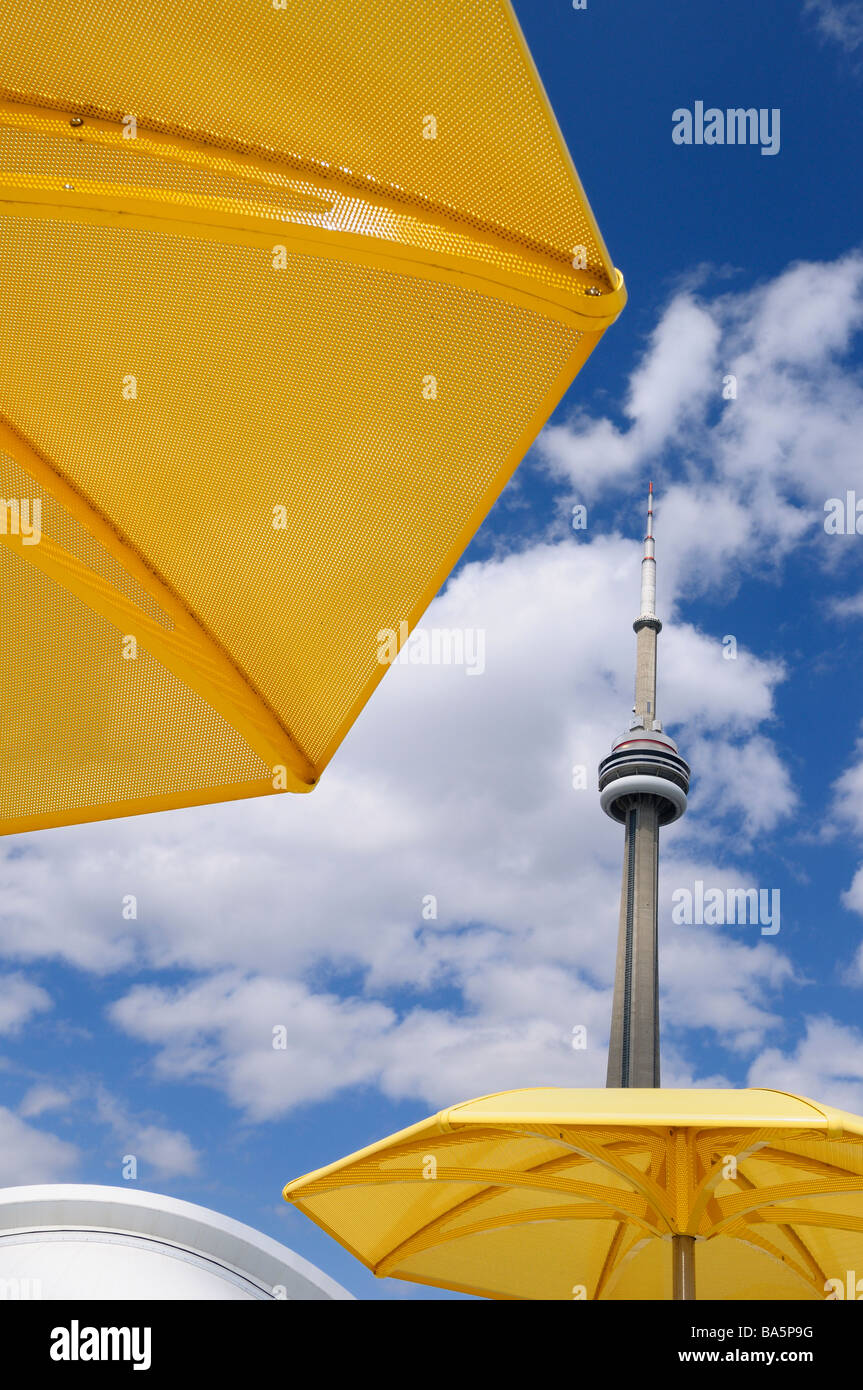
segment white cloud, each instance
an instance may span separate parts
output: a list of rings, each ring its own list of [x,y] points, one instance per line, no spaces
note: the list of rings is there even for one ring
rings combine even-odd
[[[37,1083],[29,1088],[18,1107],[20,1115],[25,1118],[36,1118],[46,1113],[65,1109],[71,1104],[72,1098],[69,1093],[58,1088],[48,1083]]]
[[[787,956],[773,943],[758,939],[758,927],[732,927],[712,928],[696,925],[675,927],[674,949],[666,952],[663,962],[663,1016],[676,1028],[711,1030],[725,1048],[744,1056],[763,1043],[769,1030],[781,1024],[782,1013],[770,1005],[770,995],[776,999],[782,987],[794,980],[794,970]],[[724,875],[713,873],[708,884],[719,886]],[[741,934],[755,945],[739,940]]]
[[[51,998],[44,989],[28,980],[19,972],[0,977],[0,1033],[10,1035],[19,1033],[24,1025],[35,1015],[50,1010],[52,1006]]]
[[[711,808],[721,808],[722,817],[736,814],[740,829],[735,839],[738,848],[747,844],[751,847],[754,835],[773,830],[780,821],[790,816],[797,807],[799,798],[793,786],[787,764],[770,741],[762,735],[756,735],[740,744],[719,743],[715,740],[695,741],[687,751],[693,765],[703,770],[692,805],[707,821],[711,819]]]
[[[852,617],[863,617],[863,590],[853,596],[833,600],[830,606],[833,614],[839,618]]]
[[[145,1180],[149,1169],[159,1179],[195,1176],[199,1171],[200,1157],[187,1136],[180,1131],[166,1128],[129,1113],[128,1108],[103,1088],[98,1088],[96,1096],[96,1115],[99,1122],[111,1130],[122,1152],[117,1159],[118,1169],[122,1158],[133,1156],[144,1169],[138,1168],[138,1181]]]
[[[634,468],[657,456],[668,444],[679,438],[686,423],[702,414],[717,371],[716,353],[721,334],[716,321],[686,292],[675,298],[652,335],[644,359],[632,376],[624,411],[633,424],[623,433],[607,420],[594,421],[582,428],[549,427],[540,438],[540,448],[556,475],[570,477],[587,496],[593,493],[600,482],[607,486],[610,481],[632,473]]]
[[[159,1178],[189,1177],[197,1175],[200,1168],[200,1156],[186,1134],[157,1125],[142,1125],[132,1129],[130,1136],[130,1147]]]
[[[863,1112],[863,1037],[857,1029],[842,1025],[829,1017],[806,1018],[806,1034],[789,1056],[777,1048],[770,1048],[761,1053],[750,1067],[747,1085],[784,1090],[858,1114]]]
[[[651,473],[660,480],[670,446],[687,462],[686,485],[661,488],[661,526],[669,540],[662,552],[666,580],[690,593],[723,586],[730,597],[743,574],[768,573],[808,536],[823,564],[837,563],[843,538],[824,536],[824,502],[852,488],[859,475],[859,440],[863,432],[863,385],[842,360],[863,323],[863,257],[856,252],[831,263],[800,263],[761,287],[700,303],[687,288],[670,302],[631,380],[625,411],[632,424],[622,432],[611,420],[576,416],[569,425],[546,431],[538,447],[554,476],[570,480],[576,501]],[[736,378],[737,399],[723,399],[724,380]]]
[[[837,780],[833,788],[833,800],[828,830],[839,826],[859,839],[863,839],[863,739],[857,743],[856,757]],[[863,864],[854,876],[850,885],[840,896],[844,907],[863,916]],[[854,961],[846,977],[849,983],[863,984],[863,943],[861,943]]]
[[[816,17],[818,28],[823,37],[837,42],[849,53],[863,46],[863,6],[859,0],[805,0],[805,8]]]
[[[158,1074],[173,1080],[199,1080],[219,1086],[253,1121],[275,1117],[300,1104],[329,1099],[349,1087],[374,1085],[394,1099],[421,1096],[431,1105],[445,1105],[456,1095],[481,1094],[508,1086],[550,1084],[603,1085],[610,993],[578,984],[565,971],[542,966],[515,974],[503,958],[469,974],[464,991],[474,1011],[464,1016],[417,1006],[402,1019],[378,1002],[312,992],[295,981],[221,976],[176,991],[136,986],[111,1009],[114,1021],[130,1034],[156,1046]],[[574,1026],[588,1029],[588,1049],[573,1049]]]
[[[133,1155],[144,1168],[159,1178],[193,1176],[199,1172],[200,1158],[186,1134],[152,1122],[146,1117],[132,1114],[125,1104],[101,1085],[80,1077],[62,1088],[49,1081],[39,1081],[30,1086],[19,1104],[18,1111],[22,1119],[34,1119],[48,1113],[62,1111],[72,1122],[86,1117],[87,1130],[92,1135],[97,1126],[108,1133],[107,1149],[114,1154],[112,1164],[119,1175],[123,1156]],[[139,1181],[147,1172],[138,1172]],[[99,1146],[105,1149],[103,1138]],[[39,1180],[27,1177],[27,1181]]]
[[[847,767],[834,785],[833,818],[849,826],[856,835],[863,837],[863,741],[858,744],[857,760]]]
[[[848,889],[842,895],[842,902],[848,909],[863,915],[863,865],[856,872]],[[858,983],[863,983],[863,943],[861,943],[851,977]]]
[[[63,1181],[76,1166],[79,1160],[78,1151],[73,1145],[35,1128],[7,1109],[0,1107],[0,1187]]]
[[[332,995],[312,992],[296,981],[217,976],[186,988],[167,990],[154,987],[135,987],[111,1009],[114,1020],[130,1034],[159,1046],[158,1073],[171,1079],[202,1080],[223,1086],[230,1100],[255,1118],[265,1118],[301,1103],[328,1097],[346,1087],[374,1080],[375,1050],[394,1022],[394,1014],[381,1004],[357,1000],[343,1001]],[[274,1029],[286,1029],[286,1047],[274,1048]]]
[[[427,970],[446,969],[460,985],[465,1013],[416,1005],[401,1017],[378,1001],[313,992],[298,981],[222,974],[184,987],[135,986],[111,1008],[112,1020],[127,1033],[155,1047],[157,1074],[173,1081],[197,1081],[218,1087],[252,1120],[272,1119],[301,1104],[330,1099],[349,1087],[373,1086],[395,1100],[419,1096],[434,1108],[460,1097],[526,1085],[604,1085],[611,992],[556,964],[530,962],[546,953],[538,942],[487,932],[433,937],[426,947],[433,959]],[[795,976],[789,960],[773,942],[736,940],[733,931],[670,927],[670,881],[675,881],[676,866],[666,869],[663,902],[663,1013],[672,1027],[709,1029],[736,1052],[751,1052],[780,1021],[768,998]],[[617,902],[611,897],[613,928],[601,951],[607,957],[616,937]],[[586,1030],[586,1047],[574,1047],[575,1028]],[[729,873],[713,870],[709,881],[724,883]],[[283,1029],[285,1046],[273,1047],[274,1031]]]

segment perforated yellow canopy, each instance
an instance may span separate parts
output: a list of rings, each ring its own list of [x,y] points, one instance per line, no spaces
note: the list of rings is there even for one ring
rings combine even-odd
[[[552,1088],[506,1092],[459,1105],[286,1186],[284,1195],[377,1274],[499,1299],[664,1299],[672,1294],[672,1249],[674,1237],[694,1237],[695,1286],[698,1299],[810,1299],[847,1298],[849,1271],[863,1271],[863,1118],[774,1090],[576,1090]]]
[[[0,39],[0,833],[312,786],[384,672],[393,646],[414,624],[624,299],[622,281],[610,261],[509,6],[502,0],[183,0],[79,0],[3,0]]]

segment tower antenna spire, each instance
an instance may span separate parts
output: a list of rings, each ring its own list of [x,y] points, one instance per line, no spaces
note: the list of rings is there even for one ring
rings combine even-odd
[[[658,986],[658,937],[657,904],[659,829],[683,816],[687,804],[690,770],[656,716],[657,639],[662,626],[656,615],[656,567],[653,528],[653,483],[649,483],[647,525],[641,567],[641,607],[633,626],[637,636],[635,701],[630,728],[613,743],[611,753],[599,766],[600,804],[605,813],[626,827],[618,944],[607,1081],[608,1087],[657,1087],[660,1083]]]
[[[653,533],[653,485],[652,480],[649,485],[647,512],[647,526],[644,542],[641,577],[641,603],[640,616],[655,616],[656,582],[655,544]]]

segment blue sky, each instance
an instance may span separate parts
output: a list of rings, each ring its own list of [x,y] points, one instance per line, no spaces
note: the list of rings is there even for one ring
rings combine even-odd
[[[69,1180],[118,1183],[123,1154],[139,1155],[139,1185],[210,1205],[284,1240],[362,1297],[445,1297],[372,1277],[280,1199],[283,1182],[463,1098],[512,1085],[603,1085],[623,837],[600,813],[593,773],[630,711],[642,515],[647,478],[654,478],[661,617],[659,712],[694,768],[690,813],[664,837],[661,917],[664,1084],[777,1085],[863,1112],[863,728],[863,536],[825,534],[824,502],[863,485],[862,283],[859,103],[863,94],[863,5],[731,0],[721,5],[590,0],[584,12],[558,0],[515,8],[612,255],[626,276],[630,304],[593,356],[426,618],[427,624],[485,629],[487,669],[480,680],[452,668],[394,667],[312,797],[230,805],[20,837],[0,846],[0,1183]],[[781,931],[672,924],[671,893],[694,882],[781,890]],[[781,109],[781,150],[674,145],[671,112],[695,104]],[[291,1049],[275,1055],[261,1029],[290,1024]],[[123,922],[118,904],[127,892],[139,896],[139,921]],[[423,895],[438,897],[438,921],[421,921]],[[574,502],[588,506],[586,531],[568,524]],[[588,767],[588,790],[572,789],[571,768]],[[571,1031],[586,1025],[588,1049],[572,1051]],[[721,398],[726,374],[738,376],[737,400]],[[737,660],[724,659],[725,636],[737,639]]]

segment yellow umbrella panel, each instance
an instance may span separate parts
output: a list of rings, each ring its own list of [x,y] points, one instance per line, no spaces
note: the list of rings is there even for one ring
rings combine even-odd
[[[496,1299],[565,1300],[641,1300],[694,1297],[693,1278],[700,1298],[727,1300],[824,1300],[846,1285],[847,1271],[863,1268],[863,1118],[774,1090],[578,1090],[550,1088],[507,1092],[460,1104],[351,1156],[288,1184],[283,1194],[380,1277],[391,1277]]]
[[[540,428],[625,300],[621,277],[611,263],[509,5],[501,0],[423,0],[176,4],[5,0],[0,63],[0,678],[0,833],[313,786],[388,666],[394,645],[417,621]]]

